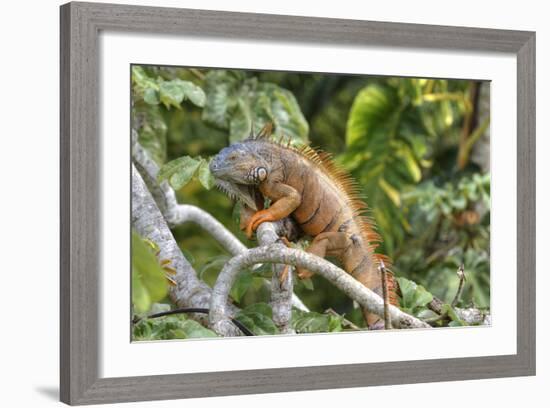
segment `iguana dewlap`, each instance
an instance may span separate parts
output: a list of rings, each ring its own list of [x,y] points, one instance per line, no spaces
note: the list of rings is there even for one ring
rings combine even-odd
[[[359,198],[356,184],[350,176],[333,163],[329,155],[308,147],[296,148],[270,140],[270,127],[266,127],[257,135],[253,135],[244,141],[225,148],[211,161],[210,169],[219,187],[228,193],[230,197],[238,199],[255,211],[246,224],[246,231],[249,238],[262,222],[275,221],[291,215],[304,233],[314,238],[306,251],[321,257],[334,256],[340,260],[345,270],[366,286],[381,295],[381,279],[378,267],[381,260],[388,264],[387,258],[374,252],[380,237],[373,229],[371,221],[363,215],[367,205]],[[375,314],[363,312],[370,328],[379,327],[381,318]],[[391,278],[388,284],[391,302],[396,304],[395,285]],[[302,278],[312,276],[309,271],[298,268],[298,275]],[[269,208],[263,209],[263,197],[271,201]]]

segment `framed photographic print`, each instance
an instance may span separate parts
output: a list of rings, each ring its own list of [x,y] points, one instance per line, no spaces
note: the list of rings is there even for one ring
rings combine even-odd
[[[61,7],[61,397],[69,405],[271,392],[528,375],[535,374],[535,34],[527,32],[87,3],[70,3]]]

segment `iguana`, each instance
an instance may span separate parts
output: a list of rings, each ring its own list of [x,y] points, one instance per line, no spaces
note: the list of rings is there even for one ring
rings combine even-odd
[[[232,198],[239,200],[252,211],[240,224],[250,239],[260,223],[279,220],[288,216],[292,217],[305,234],[313,238],[306,251],[321,257],[334,256],[341,262],[344,269],[367,287],[382,295],[382,285],[379,268],[381,260],[389,266],[389,258],[374,252],[381,237],[374,231],[372,221],[364,215],[367,206],[359,197],[357,184],[346,172],[334,163],[329,154],[313,149],[306,145],[300,148],[272,140],[271,134],[272,126],[268,124],[257,134],[252,133],[248,139],[222,149],[211,161],[210,170],[218,186]],[[369,328],[383,328],[383,320],[378,316],[363,310]],[[397,304],[396,290],[393,275],[388,273],[388,287],[391,304]],[[303,279],[313,274],[309,271],[297,267],[297,275]],[[263,204],[266,197],[271,203],[267,209]]]

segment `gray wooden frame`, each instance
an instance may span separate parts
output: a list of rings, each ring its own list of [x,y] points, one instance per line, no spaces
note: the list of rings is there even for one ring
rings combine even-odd
[[[69,3],[61,7],[61,164],[61,281],[60,368],[61,400],[69,404],[85,404],[275,392],[410,383],[535,375],[535,33],[531,32],[287,16],[88,3]],[[99,149],[98,100],[99,82],[98,35],[101,30],[280,41],[341,44],[357,46],[372,45],[514,53],[517,57],[517,207],[518,215],[517,234],[517,354],[502,356],[273,369],[118,378],[98,378],[98,286],[101,231],[99,227]]]

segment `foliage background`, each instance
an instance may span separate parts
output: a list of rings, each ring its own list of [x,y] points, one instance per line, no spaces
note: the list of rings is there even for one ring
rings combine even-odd
[[[404,309],[419,316],[426,315],[424,290],[450,303],[457,289],[456,268],[464,262],[467,281],[459,306],[490,307],[489,235],[490,217],[489,139],[489,84],[463,80],[374,77],[350,75],[314,74],[145,66],[134,66],[132,70],[132,124],[139,134],[139,140],[161,167],[161,175],[177,190],[178,200],[204,208],[224,224],[248,246],[255,246],[239,231],[234,203],[213,187],[207,168],[208,159],[230,143],[247,138],[252,126],[257,130],[268,121],[274,122],[276,134],[291,138],[293,144],[309,143],[328,152],[358,180],[383,240],[378,250],[394,259],[393,270],[405,292],[401,304]],[[343,317],[360,327],[364,325],[359,311],[350,300],[322,278],[315,277],[310,281],[297,282],[296,292],[314,313],[306,317],[295,312],[294,323],[299,332],[335,331],[348,329]],[[161,267],[141,267],[155,250],[137,242],[133,247],[133,290],[134,312],[145,314],[171,308]],[[211,285],[229,256],[213,239],[194,225],[183,225],[172,230],[184,254],[204,280]],[[244,270],[230,295],[244,310],[241,319],[246,320],[262,335],[277,332],[269,318],[268,295],[261,285],[261,277]],[[143,321],[134,326],[134,339],[184,338],[210,335],[183,316]],[[334,309],[339,316],[323,314],[326,309]],[[166,288],[159,291],[159,281]]]

